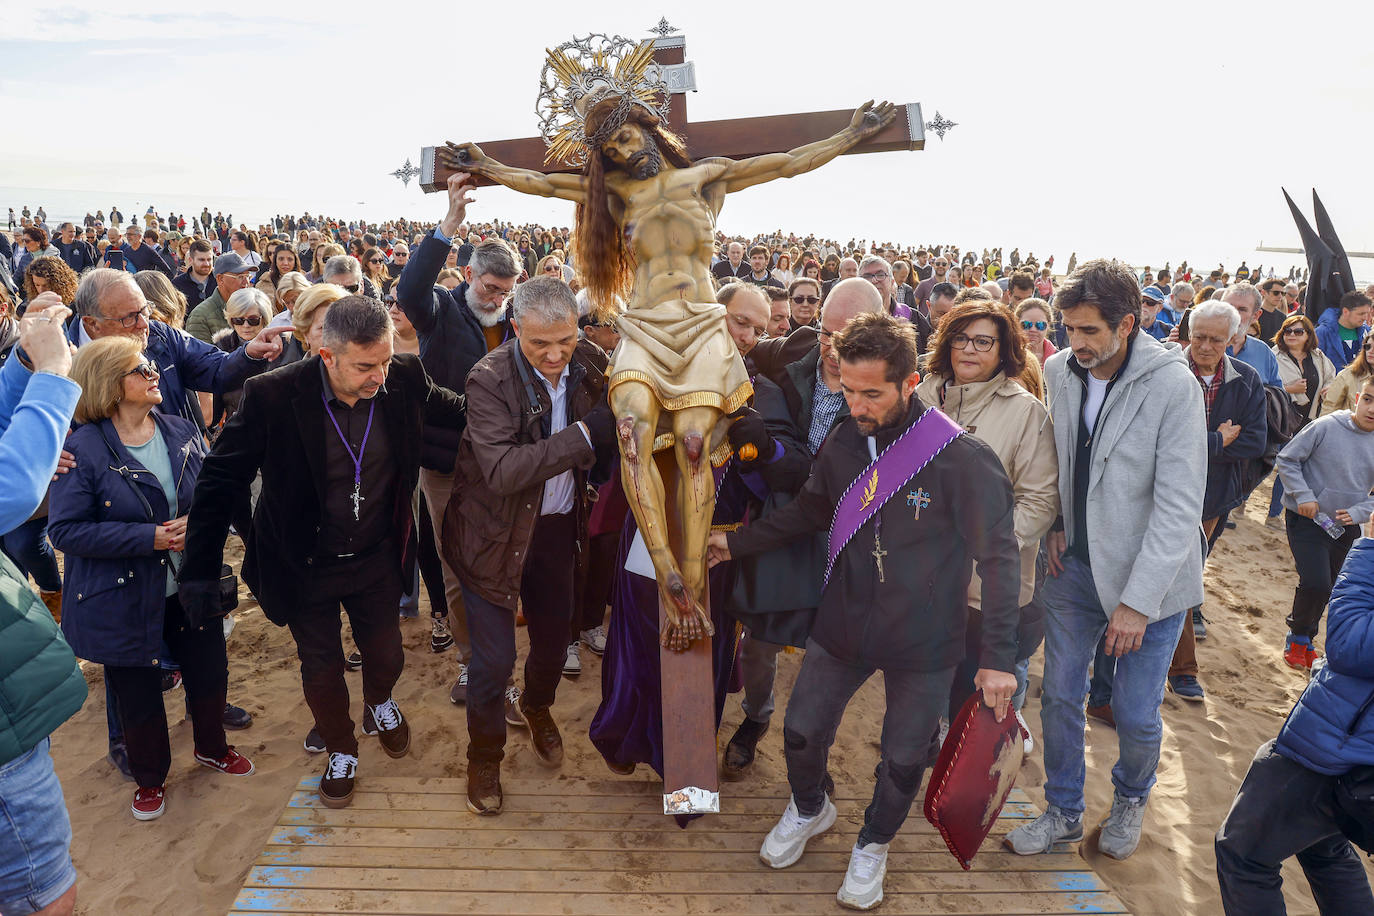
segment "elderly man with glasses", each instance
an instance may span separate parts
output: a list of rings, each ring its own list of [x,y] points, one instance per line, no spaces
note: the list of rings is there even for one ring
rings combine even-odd
[[[878,290],[884,301],[884,310],[895,317],[902,318],[912,323],[916,331],[918,352],[923,354],[927,348],[928,341],[933,332],[933,328],[927,317],[917,310],[895,300],[895,284],[890,264],[883,257],[876,255],[868,255],[859,264],[858,276],[874,285]]]

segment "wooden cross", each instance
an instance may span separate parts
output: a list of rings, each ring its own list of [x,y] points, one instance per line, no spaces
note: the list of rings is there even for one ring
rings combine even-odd
[[[700,639],[685,653],[660,649],[663,710],[664,781],[664,810],[667,815],[719,812],[719,802],[711,645]],[[834,134],[849,125],[853,109],[698,122],[687,120],[686,92],[696,88],[693,64],[685,60],[685,38],[661,22],[654,43],[654,60],[669,91],[668,126],[685,140],[691,158],[722,157],[738,159],[791,150]],[[848,154],[924,149],[924,129],[919,102],[896,107],[896,118],[887,127],[849,150]],[[579,173],[580,167],[544,161],[547,147],[542,137],[479,142],[485,155],[510,166],[545,172]],[[675,556],[682,557],[677,507],[678,467],[669,451],[657,456],[664,486],[670,544]],[[425,192],[443,192],[452,169],[437,161],[435,146],[422,148],[419,183]],[[496,183],[483,176],[473,176],[478,186]],[[709,587],[700,599],[709,612]],[[666,619],[666,609],[660,606],[660,627]],[[733,638],[729,632],[716,638]]]
[[[696,91],[693,63],[685,60],[685,35],[662,35],[654,40],[654,59],[669,87],[668,126],[685,140],[692,160],[709,157],[747,158],[765,154],[787,151],[832,135],[847,126],[853,114],[853,108],[819,112],[806,112],[762,117],[693,122],[687,120],[687,90]],[[848,151],[845,155],[903,150],[923,150],[926,143],[920,103],[898,105],[893,123]],[[580,167],[557,163],[545,163],[546,144],[541,136],[509,140],[479,141],[483,153],[507,165],[550,173],[579,173]],[[436,147],[430,146],[422,149],[419,184],[426,193],[444,191],[451,169],[436,160]],[[495,184],[488,177],[473,176],[477,186]]]

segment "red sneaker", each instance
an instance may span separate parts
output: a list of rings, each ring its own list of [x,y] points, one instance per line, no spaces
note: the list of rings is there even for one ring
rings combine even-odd
[[[194,756],[197,762],[229,775],[244,776],[252,774],[255,769],[253,763],[247,758],[237,752],[233,746],[229,746],[225,755],[217,759],[197,752]]]
[[[137,789],[131,809],[135,819],[145,821],[159,818],[165,811],[165,786],[159,786],[155,787],[141,787]]]
[[[1310,670],[1315,651],[1308,640],[1299,641],[1291,637],[1286,642],[1283,659],[1288,666],[1300,670]]]
[[[1322,651],[1316,649],[1315,646],[1309,645],[1307,653],[1307,667],[1310,669],[1317,659],[1321,658],[1323,655]]]

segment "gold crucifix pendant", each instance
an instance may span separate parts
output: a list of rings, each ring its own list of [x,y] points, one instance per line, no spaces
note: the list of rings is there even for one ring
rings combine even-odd
[[[887,551],[883,550],[881,544],[880,537],[875,534],[875,548],[872,553],[875,559],[880,583],[885,582],[883,559],[887,554]]]

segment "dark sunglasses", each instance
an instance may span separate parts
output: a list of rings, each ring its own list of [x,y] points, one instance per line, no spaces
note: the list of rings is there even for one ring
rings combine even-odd
[[[236,327],[241,326],[258,327],[261,323],[261,316],[246,316],[236,317],[229,319],[231,325]]]
[[[137,374],[147,381],[156,381],[160,376],[160,372],[156,365],[148,361],[144,361],[125,374],[126,376]]]
[[[356,294],[359,292],[360,284],[350,284],[342,285],[342,288],[351,293]]]
[[[384,259],[378,258],[374,258],[369,260],[369,264],[383,264],[385,263]]]
[[[1024,330],[1035,329],[1044,332],[1047,328],[1049,324],[1045,321],[1037,321],[1021,320],[1021,325]]]
[[[795,304],[816,304],[821,301],[820,297],[808,295],[799,295],[791,297],[791,301]]]
[[[1306,328],[1300,327],[1291,327],[1284,330],[1283,335],[1286,336],[1305,336],[1307,333]]]

